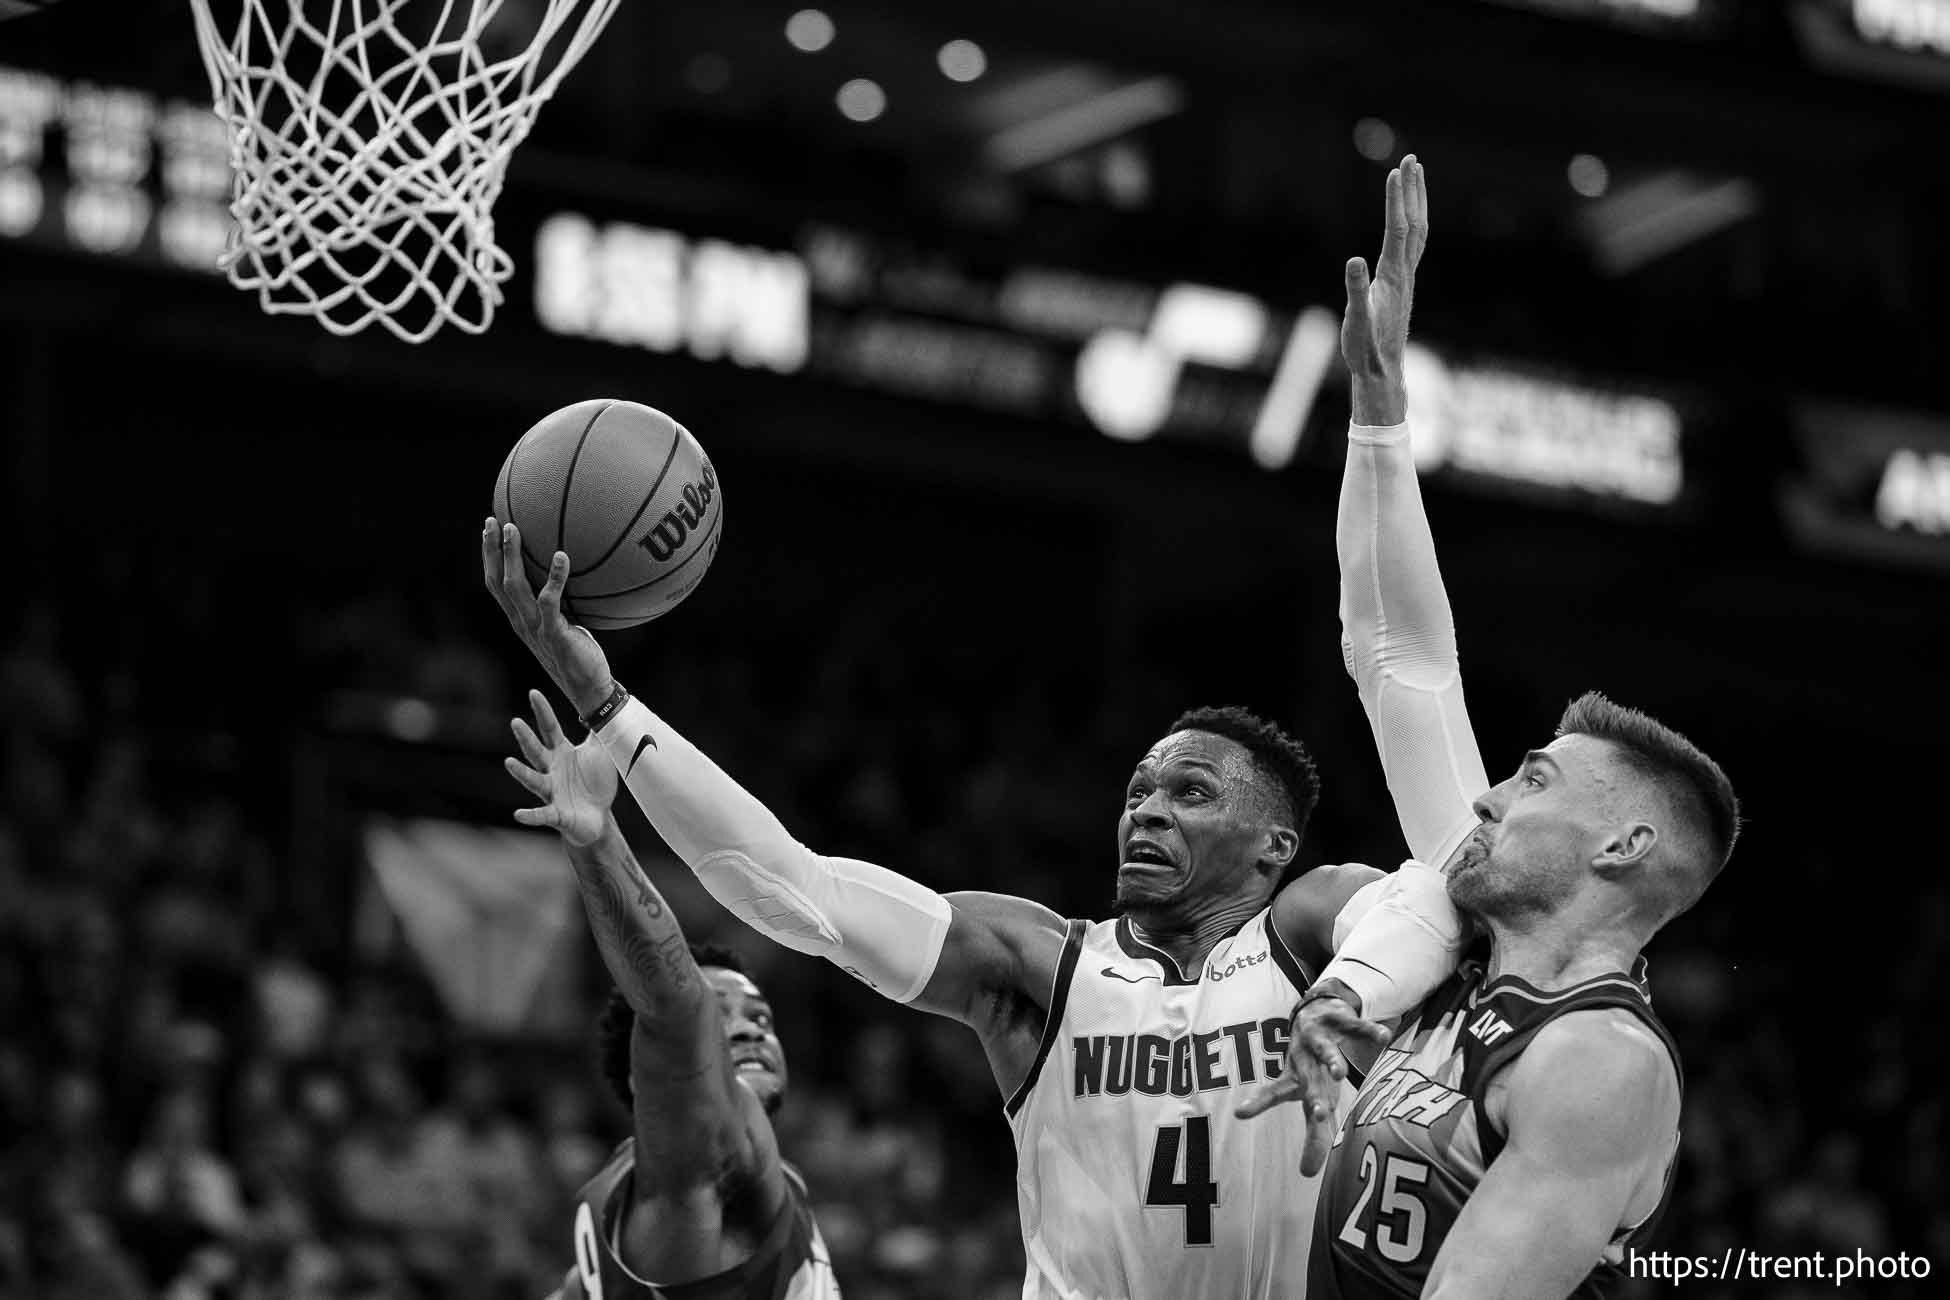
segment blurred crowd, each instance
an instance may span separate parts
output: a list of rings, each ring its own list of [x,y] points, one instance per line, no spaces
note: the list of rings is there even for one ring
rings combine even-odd
[[[49,600],[23,609],[0,655],[0,705],[8,719],[0,821],[0,1238],[0,1295],[81,1299],[540,1297],[569,1266],[572,1195],[629,1127],[597,1076],[589,1034],[573,1041],[484,1038],[455,1023],[414,970],[365,964],[349,951],[348,917],[294,904],[284,861],[309,830],[297,812],[259,700],[186,707],[222,693],[222,667],[160,679],[141,648],[172,642],[169,626],[214,628],[191,593],[142,638],[81,638],[77,614]],[[1870,932],[1840,903],[1833,934],[1773,933],[1757,955],[1754,918],[1709,905],[1652,951],[1656,998],[1686,1051],[1686,1130],[1678,1187],[1656,1246],[1681,1253],[1910,1250],[1950,1266],[1942,972],[1950,952],[1950,893],[1937,881]],[[752,645],[689,646],[646,667],[667,697],[696,702],[691,737],[772,804],[804,841],[893,864],[939,886],[1019,891],[1075,914],[1103,915],[1109,877],[1057,868],[1106,860],[1111,804],[1094,776],[1158,720],[1106,727],[1053,652],[914,652],[868,614],[834,617],[820,647],[796,646],[789,678]],[[882,1004],[848,979],[741,936],[733,924],[708,936],[736,942],[774,1002],[793,1070],[781,1146],[806,1175],[843,1285],[852,1300],[1001,1300],[1021,1287],[1011,1149],[994,1086],[972,1037],[953,1024]],[[388,688],[498,720],[525,684],[485,623],[372,598],[335,607],[293,630],[294,683],[276,709],[296,728],[330,691]],[[1806,862],[1735,863],[1843,897],[1850,866],[1811,845]],[[1697,1295],[1848,1295],[1829,1285],[1695,1285]],[[1870,945],[1901,962],[1850,974]],[[1331,833],[1386,835],[1337,812]],[[603,991],[590,950],[589,1026]],[[1734,975],[1727,952],[1764,967]]]

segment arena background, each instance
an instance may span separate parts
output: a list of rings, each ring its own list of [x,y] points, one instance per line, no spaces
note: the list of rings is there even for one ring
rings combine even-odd
[[[270,319],[208,269],[229,186],[184,5],[76,0],[0,27],[0,407],[8,514],[0,903],[0,1294],[27,1296],[539,1296],[569,1261],[567,1196],[628,1123],[598,1084],[589,1047],[603,980],[555,846],[513,832],[504,724],[538,676],[481,590],[475,541],[497,465],[518,434],[554,407],[601,394],[664,408],[699,433],[725,485],[726,537],[710,577],[676,614],[604,640],[621,676],[818,847],[879,860],[936,886],[1019,891],[1076,916],[1106,909],[1116,797],[1133,761],[1183,706],[1244,702],[1301,733],[1326,776],[1305,856],[1391,865],[1404,852],[1338,642],[1332,526],[1348,397],[1330,341],[1344,258],[1376,253],[1385,164],[1413,149],[1430,169],[1434,230],[1416,305],[1418,434],[1441,454],[1425,477],[1480,739],[1493,772],[1545,738],[1565,700],[1594,685],[1675,722],[1725,763],[1750,818],[1730,872],[1649,951],[1656,1000],[1687,1052],[1686,1144],[1662,1249],[1950,1253],[1943,1017],[1950,902],[1934,832],[1950,721],[1950,355],[1945,332],[1950,0],[1405,0],[834,3],[830,46],[795,49],[788,5],[627,4],[515,159],[497,228],[521,268],[491,332],[409,347],[377,331],[340,341],[305,320]],[[808,1175],[848,1296],[992,1300],[1020,1288],[1009,1141],[984,1063],[964,1030],[882,1004],[836,971],[754,941],[697,891],[632,809],[625,828],[695,935],[737,945],[777,1004],[794,1074],[782,1145]],[[1175,356],[1156,324],[1162,301],[1252,339],[1230,356]],[[880,116],[851,121],[835,97],[855,77],[885,89]],[[1849,1294],[1824,1285],[1692,1284],[1697,1295]],[[978,42],[986,68],[964,83],[940,70],[945,41]],[[1149,340],[1120,371],[1102,337]]]

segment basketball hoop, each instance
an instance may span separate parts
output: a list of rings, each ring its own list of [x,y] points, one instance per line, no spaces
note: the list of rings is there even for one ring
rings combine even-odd
[[[352,335],[377,320],[406,342],[421,343],[447,322],[476,335],[487,330],[514,263],[494,239],[492,209],[501,192],[509,158],[530,130],[538,112],[605,27],[621,0],[534,0],[543,12],[527,41],[507,31],[514,14],[497,22],[507,0],[241,0],[235,26],[219,27],[209,0],[190,0],[217,114],[231,130],[235,231],[219,264],[235,287],[256,291],[267,313],[311,315],[335,335]],[[483,37],[510,51],[490,61]]]

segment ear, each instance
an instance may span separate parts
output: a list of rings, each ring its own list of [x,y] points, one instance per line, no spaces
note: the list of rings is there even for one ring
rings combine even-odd
[[[1593,869],[1601,876],[1616,877],[1643,865],[1649,858],[1658,840],[1658,829],[1648,822],[1630,822],[1616,829],[1607,839],[1598,853],[1592,860]]]
[[[1293,829],[1275,825],[1267,831],[1266,844],[1260,858],[1261,863],[1270,867],[1275,876],[1284,871],[1293,860],[1299,847],[1299,836]]]

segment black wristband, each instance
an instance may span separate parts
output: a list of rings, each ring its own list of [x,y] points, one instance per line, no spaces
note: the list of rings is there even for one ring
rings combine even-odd
[[[613,684],[613,689],[609,696],[591,713],[580,719],[591,735],[601,730],[631,698],[630,693],[619,682]]]
[[[1295,1006],[1290,1019],[1298,1016],[1301,1010],[1311,1002],[1331,997],[1344,1002],[1359,1015],[1361,1009],[1355,1004],[1360,995],[1336,978],[1322,983],[1318,982],[1310,986],[1303,994]],[[1354,995],[1351,1000],[1349,994]]]

